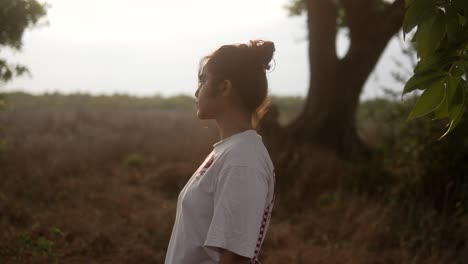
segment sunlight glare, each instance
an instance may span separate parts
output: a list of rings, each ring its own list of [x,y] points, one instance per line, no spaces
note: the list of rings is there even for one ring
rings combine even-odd
[[[187,34],[227,32],[241,28],[258,26],[282,17],[285,17],[287,13],[283,7],[284,0],[265,0],[251,1],[247,0],[227,1],[205,0],[191,1],[131,0],[48,0],[50,7],[48,17],[50,24],[49,33],[61,38],[73,39],[79,41],[98,39],[104,39],[122,41],[128,40],[133,38],[147,40],[162,40],[166,38],[176,38],[182,32]]]

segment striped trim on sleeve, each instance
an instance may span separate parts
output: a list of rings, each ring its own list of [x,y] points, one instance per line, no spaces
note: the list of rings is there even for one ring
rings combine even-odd
[[[275,197],[273,194],[273,198],[269,205],[266,208],[263,215],[262,222],[259,232],[258,238],[256,246],[254,253],[254,255],[250,260],[250,264],[261,264],[261,263],[258,258],[261,248],[262,245],[265,238],[265,234],[266,230],[268,227],[269,221],[271,217],[272,210],[274,203]]]

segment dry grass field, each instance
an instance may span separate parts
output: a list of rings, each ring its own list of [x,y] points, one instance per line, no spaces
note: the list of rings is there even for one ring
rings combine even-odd
[[[78,104],[74,106],[17,105],[13,99],[10,106],[0,113],[1,135],[5,142],[0,154],[0,263],[163,263],[175,215],[175,205],[178,192],[210,151],[218,136],[214,123],[202,123],[197,119],[194,111],[182,111],[145,108],[93,107]],[[352,192],[328,191],[316,195],[317,199],[305,210],[297,212],[287,210],[288,205],[277,203],[261,256],[262,262],[267,264],[294,263],[373,263],[467,263],[466,240],[468,220],[459,218],[454,220],[415,208],[404,208],[395,203],[386,203]]]

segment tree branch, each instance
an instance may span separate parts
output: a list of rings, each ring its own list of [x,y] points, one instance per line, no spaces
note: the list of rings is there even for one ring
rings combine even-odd
[[[352,12],[347,16],[351,32],[350,47],[348,53],[343,60],[348,63],[355,64],[367,64],[370,69],[365,69],[365,71],[372,69],[392,36],[398,32],[402,25],[404,14],[404,0],[397,0],[385,8],[379,10],[376,6],[372,7],[366,7],[372,11],[357,10],[355,5],[351,4],[351,0],[341,0],[349,6],[346,12]],[[377,0],[358,0],[360,4],[371,1],[375,4]],[[353,12],[364,12],[361,16]]]
[[[396,0],[390,4],[381,4],[384,6],[379,6],[379,0],[342,0],[340,1],[345,11],[346,21],[349,27],[350,31],[351,40],[362,39],[363,35],[369,34],[368,30],[377,30],[376,32],[372,32],[372,34],[385,32],[385,35],[390,34],[390,36],[396,33],[401,27],[404,15],[404,0]]]
[[[358,38],[362,31],[366,26],[368,22],[374,20],[378,17],[377,14],[378,12],[376,4],[378,0],[341,0],[340,2],[344,9],[345,13],[345,19],[350,31],[351,39],[355,39]]]

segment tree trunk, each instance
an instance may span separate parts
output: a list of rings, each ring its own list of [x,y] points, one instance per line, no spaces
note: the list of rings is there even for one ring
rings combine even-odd
[[[308,18],[310,75],[309,90],[303,111],[299,117],[277,135],[280,146],[276,148],[280,150],[275,157],[282,184],[283,192],[295,184],[301,184],[297,175],[304,173],[304,165],[314,174],[317,168],[310,168],[310,157],[323,158],[319,155],[333,155],[344,161],[354,161],[370,158],[371,151],[358,134],[355,121],[356,113],[362,88],[388,42],[391,38],[401,27],[403,16],[403,0],[398,0],[385,8],[377,8],[377,0],[341,0],[340,3],[345,12],[347,25],[350,31],[350,47],[345,57],[339,59],[336,54],[337,8],[335,1],[327,0],[306,0]],[[334,165],[327,167],[332,170]]]
[[[366,80],[374,67],[388,42],[401,26],[402,16],[402,1],[398,1],[386,10],[379,11],[369,3],[377,1],[361,0],[356,0],[352,3],[343,2],[348,23],[351,33],[351,45],[347,54],[343,59],[338,59],[335,51],[337,8],[333,1],[321,0],[308,0],[307,6],[309,37],[309,50],[310,74],[309,91],[302,114],[287,129],[287,137],[298,144],[302,144],[306,142],[333,150],[338,156],[344,159],[352,159],[356,157],[369,154],[369,150],[358,135],[355,123],[355,118],[361,92]],[[388,20],[381,18],[383,14],[390,16]],[[397,16],[393,13],[395,9],[400,11]]]

